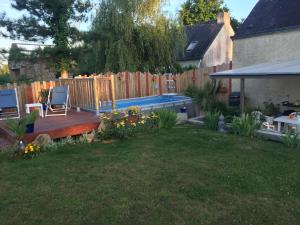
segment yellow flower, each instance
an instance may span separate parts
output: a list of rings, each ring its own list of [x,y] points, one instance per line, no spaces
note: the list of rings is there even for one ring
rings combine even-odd
[[[120,128],[120,124],[118,122],[117,127],[118,128]]]
[[[25,150],[25,154],[29,153],[28,152],[28,150]]]
[[[136,127],[136,123],[132,123],[131,125],[135,127]]]
[[[143,120],[142,119],[141,124],[144,124],[146,122]]]

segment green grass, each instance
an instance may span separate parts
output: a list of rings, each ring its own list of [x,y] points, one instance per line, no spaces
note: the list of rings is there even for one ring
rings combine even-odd
[[[228,225],[299,224],[300,218],[300,152],[288,149],[280,144],[254,139],[218,134],[207,130],[187,126],[111,144],[100,144],[68,146],[63,149],[43,154],[38,158],[31,160],[11,160],[5,152],[0,157],[0,225],[7,225],[55,225],[104,225],[117,224],[176,225],[193,224]]]

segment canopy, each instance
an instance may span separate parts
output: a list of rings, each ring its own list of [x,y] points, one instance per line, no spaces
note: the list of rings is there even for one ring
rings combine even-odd
[[[277,62],[258,64],[241,68],[237,69],[219,72],[211,74],[210,75],[211,78],[238,78],[236,79],[245,78],[266,78],[271,77],[269,78],[280,77],[299,76],[300,78],[300,60],[292,60],[294,61],[282,62]]]

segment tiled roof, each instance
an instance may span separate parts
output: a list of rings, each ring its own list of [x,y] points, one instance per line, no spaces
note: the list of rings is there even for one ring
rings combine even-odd
[[[300,28],[300,0],[260,0],[256,5],[250,14],[238,30],[234,38],[235,39],[245,38],[251,36],[263,35],[264,34],[293,29]]]
[[[197,25],[186,26],[185,29],[187,37],[187,44],[184,51],[183,55],[180,60],[181,61],[199,60],[202,59],[207,50],[214,40],[224,25],[225,24],[218,24],[217,21],[209,21],[209,22],[197,24]]]

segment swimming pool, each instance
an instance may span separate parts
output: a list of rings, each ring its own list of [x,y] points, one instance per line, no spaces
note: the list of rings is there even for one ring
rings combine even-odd
[[[192,104],[192,99],[188,97],[181,95],[166,94],[164,95],[157,96],[153,96],[134,98],[117,100],[115,103],[115,109],[119,111],[124,110],[131,106],[136,106],[140,107],[142,111],[152,110],[161,108],[177,106],[184,106],[188,104]],[[109,106],[110,105],[106,106],[100,107],[100,112],[106,112],[111,111],[111,105]]]

